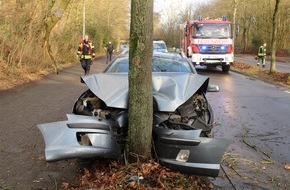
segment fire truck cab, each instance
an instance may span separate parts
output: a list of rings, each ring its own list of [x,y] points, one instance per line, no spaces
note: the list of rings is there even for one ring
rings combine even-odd
[[[181,28],[180,46],[183,51],[191,60],[194,65],[203,65],[208,67],[212,67],[221,66],[223,72],[227,72],[230,70],[230,66],[233,62],[234,58],[233,35],[231,22],[226,19],[226,17],[222,17],[221,19],[203,19],[200,15],[197,20],[193,21],[189,20],[184,23]]]

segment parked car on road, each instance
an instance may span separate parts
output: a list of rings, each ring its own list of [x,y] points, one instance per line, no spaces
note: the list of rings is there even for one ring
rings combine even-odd
[[[231,142],[226,139],[213,138],[213,112],[206,96],[207,91],[219,91],[216,85],[209,85],[209,79],[208,77],[197,74],[190,61],[185,57],[179,54],[164,53],[154,52],[152,62],[152,73],[153,107],[153,125],[152,127],[155,152],[152,156],[162,164],[172,169],[192,174],[210,176],[218,176],[222,156]],[[38,125],[46,143],[45,152],[45,157],[47,161],[54,161],[72,158],[89,158],[93,157],[108,158],[119,158],[123,155],[125,139],[128,131],[128,73],[129,63],[128,54],[123,54],[115,58],[102,73],[84,76],[82,78],[88,89],[77,100],[73,106],[72,114],[67,114],[68,120]]]
[[[153,43],[153,51],[162,52],[168,52],[167,46],[165,42],[162,40],[154,40]]]

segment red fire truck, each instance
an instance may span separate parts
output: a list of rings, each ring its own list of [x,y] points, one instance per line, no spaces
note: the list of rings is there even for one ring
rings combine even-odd
[[[190,20],[184,23],[181,28],[180,42],[180,46],[183,51],[191,60],[194,65],[204,65],[208,67],[212,67],[221,66],[223,72],[227,72],[230,70],[230,66],[234,60],[234,53],[232,25],[231,22],[226,19],[226,17],[222,17],[221,19],[203,19],[200,15],[197,20]]]

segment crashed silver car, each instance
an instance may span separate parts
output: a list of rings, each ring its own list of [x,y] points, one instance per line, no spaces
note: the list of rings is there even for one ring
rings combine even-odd
[[[152,63],[153,111],[154,109],[153,124],[152,128],[155,152],[154,158],[162,164],[174,170],[199,175],[211,176],[215,177],[219,174],[221,158],[230,143],[228,139],[223,139],[213,138],[213,113],[210,105],[206,97],[207,91],[218,91],[217,85],[209,85],[209,78],[198,74],[188,59],[179,54],[161,53],[154,53]],[[113,60],[109,66],[101,73],[82,77],[83,82],[87,85],[88,89],[78,98],[73,107],[72,113],[67,115],[67,121],[62,121],[38,125],[45,141],[45,158],[49,162],[73,158],[118,158],[122,157],[124,149],[124,144],[128,129],[128,54],[119,55],[119,56]]]

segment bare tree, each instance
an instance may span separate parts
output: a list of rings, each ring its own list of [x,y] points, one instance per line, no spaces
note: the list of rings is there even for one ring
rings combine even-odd
[[[276,1],[273,17],[272,35],[271,46],[271,60],[270,73],[272,73],[276,71],[276,47],[277,31],[277,16],[279,9],[279,5],[281,1],[282,0],[276,0]]]
[[[152,89],[152,50],[153,42],[152,44],[153,22],[153,0],[131,0],[131,16],[129,58],[129,120],[128,143],[127,154],[130,160],[141,159],[139,158],[146,159],[151,158],[152,125],[153,110]]]
[[[163,32],[162,33],[162,39],[166,40],[167,46],[178,47],[179,45],[179,36],[180,24],[183,22],[181,22],[179,17],[180,13],[181,10],[179,10],[181,1],[175,1],[171,3],[171,6],[162,14],[165,16],[166,20],[165,22],[160,24]]]
[[[53,1],[49,15],[45,19],[45,32],[46,32],[44,37],[45,45],[47,49],[48,53],[54,64],[55,70],[56,74],[57,72],[58,74],[57,63],[51,49],[50,40],[50,34],[52,30],[57,23],[61,18],[70,2],[70,0],[62,0],[57,4]]]

